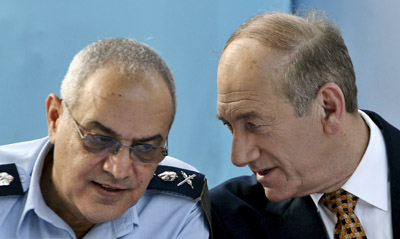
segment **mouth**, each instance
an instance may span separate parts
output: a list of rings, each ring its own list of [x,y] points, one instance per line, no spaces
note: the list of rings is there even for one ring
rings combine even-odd
[[[106,184],[96,183],[98,182],[92,182],[96,185],[102,189],[109,192],[121,192],[127,190],[123,188],[114,187]]]
[[[256,172],[256,174],[260,176],[264,176],[268,174],[276,168],[274,167],[275,168],[271,168],[265,169],[261,171]]]

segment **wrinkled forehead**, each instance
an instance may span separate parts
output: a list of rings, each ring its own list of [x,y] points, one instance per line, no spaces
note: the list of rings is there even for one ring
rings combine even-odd
[[[116,68],[100,68],[87,78],[87,82],[82,91],[78,105],[74,111],[74,116],[83,124],[94,120],[98,121],[122,135],[126,134],[124,138],[132,138],[138,134],[142,136],[148,134],[148,132],[161,133],[164,135],[171,123],[173,116],[173,108],[171,96],[165,82],[159,74],[152,74],[147,72],[142,74],[132,76],[136,79],[125,79]]]
[[[104,67],[98,69],[88,77],[84,86],[81,91],[78,103],[78,108],[99,108],[103,109],[107,108],[108,111],[116,111],[118,108],[127,110],[141,108],[144,110],[148,107],[154,108],[155,105],[162,103],[164,107],[163,109],[173,114],[172,109],[173,108],[171,95],[170,95],[168,87],[162,77],[155,71],[138,71],[137,74],[130,75],[129,78],[121,73],[119,67]]]
[[[218,93],[223,94],[240,90],[244,91],[249,90],[262,90],[263,87],[276,87],[280,83],[287,64],[287,56],[277,50],[267,47],[256,40],[247,38],[233,40],[225,50],[220,59],[217,78],[218,84]]]

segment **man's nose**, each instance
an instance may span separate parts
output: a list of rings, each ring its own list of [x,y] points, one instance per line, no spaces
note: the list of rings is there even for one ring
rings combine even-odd
[[[239,167],[242,167],[259,158],[260,154],[260,151],[256,143],[256,139],[250,135],[248,135],[242,133],[242,134],[233,134],[232,145],[231,160],[233,164]]]
[[[133,161],[130,156],[130,149],[126,147],[122,147],[118,150],[116,150],[114,154],[110,155],[103,165],[103,169],[113,175],[115,179],[119,179],[120,180],[124,179],[133,175]]]

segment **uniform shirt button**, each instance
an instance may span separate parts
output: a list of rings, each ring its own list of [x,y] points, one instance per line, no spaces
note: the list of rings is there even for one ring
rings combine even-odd
[[[26,181],[26,176],[24,175],[20,175],[20,179],[22,183]]]

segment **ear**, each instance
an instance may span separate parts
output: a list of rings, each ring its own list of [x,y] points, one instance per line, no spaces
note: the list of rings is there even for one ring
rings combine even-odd
[[[55,142],[57,130],[59,120],[60,118],[61,120],[63,107],[62,106],[62,101],[58,96],[54,94],[51,94],[47,97],[46,102],[47,124],[48,124],[48,132],[50,140],[50,141],[53,145]]]
[[[333,83],[325,83],[319,90],[317,96],[317,101],[323,109],[322,115],[324,116],[321,119],[323,127],[324,132],[330,135],[333,135],[339,132],[342,127],[344,119],[345,110],[345,102],[343,93],[339,86]]]

